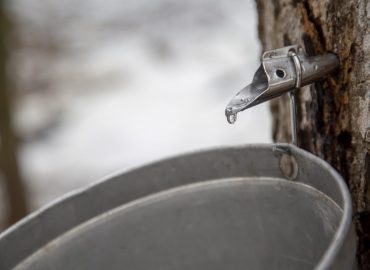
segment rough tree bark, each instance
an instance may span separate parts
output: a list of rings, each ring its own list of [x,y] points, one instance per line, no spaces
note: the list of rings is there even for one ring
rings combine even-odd
[[[6,70],[7,54],[6,47],[6,43],[8,35],[9,25],[4,13],[3,4],[0,0],[0,170],[2,178],[1,180],[5,180],[5,185],[8,202],[8,215],[5,226],[7,226],[15,222],[25,215],[27,211],[24,188],[22,183],[17,160],[17,155],[16,141],[13,130],[11,120],[11,106],[9,82]]]
[[[259,36],[262,43],[263,51],[292,44],[299,44],[303,46],[309,55],[330,51],[335,53],[339,56],[341,63],[341,69],[337,74],[326,80],[300,90],[298,96],[299,146],[326,160],[339,171],[346,180],[352,194],[354,209],[354,220],[356,225],[358,237],[358,255],[359,269],[370,269],[370,115],[370,0],[364,0],[342,1],[336,0],[256,0],[259,17]],[[290,136],[289,111],[288,97],[284,96],[271,102],[271,109],[273,116],[273,138],[277,141],[289,141]]]

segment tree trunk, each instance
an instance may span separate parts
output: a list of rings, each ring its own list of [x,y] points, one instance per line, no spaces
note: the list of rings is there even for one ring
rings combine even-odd
[[[5,180],[5,185],[8,202],[8,217],[5,225],[7,226],[17,221],[27,213],[26,203],[24,190],[18,166],[17,155],[16,141],[13,130],[11,120],[11,104],[9,86],[9,82],[6,70],[6,60],[7,53],[5,44],[8,39],[9,24],[5,17],[3,8],[3,4],[0,0],[0,169],[3,179],[0,180]]]
[[[318,54],[327,51],[334,52],[339,56],[341,63],[341,69],[337,74],[326,80],[301,89],[297,95],[298,127],[299,146],[313,153],[327,161],[342,174],[346,180],[352,195],[354,210],[354,219],[359,238],[358,245],[358,255],[359,269],[370,269],[370,136],[370,4],[370,0],[337,1],[333,0],[256,0],[259,17],[259,35],[264,51],[292,44],[301,44],[309,55]],[[286,95],[271,102],[271,109],[273,116],[273,137],[275,141],[290,141],[289,102]]]

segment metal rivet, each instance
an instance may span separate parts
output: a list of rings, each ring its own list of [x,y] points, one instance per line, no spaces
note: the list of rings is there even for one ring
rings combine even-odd
[[[287,154],[282,154],[279,160],[279,166],[282,173],[286,178],[290,180],[294,180],[297,177],[298,173],[298,165],[296,160],[293,155]]]

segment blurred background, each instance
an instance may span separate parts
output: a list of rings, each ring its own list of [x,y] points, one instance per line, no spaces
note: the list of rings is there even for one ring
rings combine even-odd
[[[265,103],[238,115],[238,120],[233,126],[227,123],[224,114],[225,105],[237,91],[251,82],[252,77],[259,64],[260,49],[257,34],[257,21],[254,0],[95,0],[83,1],[65,0],[61,1],[51,0],[1,0],[0,101],[0,230],[5,228],[25,214],[41,207],[65,193],[98,180],[109,174],[161,158],[184,152],[219,146],[271,141],[269,108]]]

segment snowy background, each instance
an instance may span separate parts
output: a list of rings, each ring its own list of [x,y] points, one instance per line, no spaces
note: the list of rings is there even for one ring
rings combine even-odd
[[[260,50],[257,36],[256,13],[253,0],[118,0],[60,1],[10,0],[9,13],[15,26],[17,43],[14,48],[9,69],[16,81],[17,99],[14,119],[21,144],[19,155],[23,177],[27,188],[29,203],[35,209],[67,192],[97,180],[108,174],[164,157],[183,152],[218,146],[271,141],[269,108],[265,103],[238,115],[238,121],[233,126],[227,123],[224,114],[225,105],[236,92],[250,82],[258,64]]]

